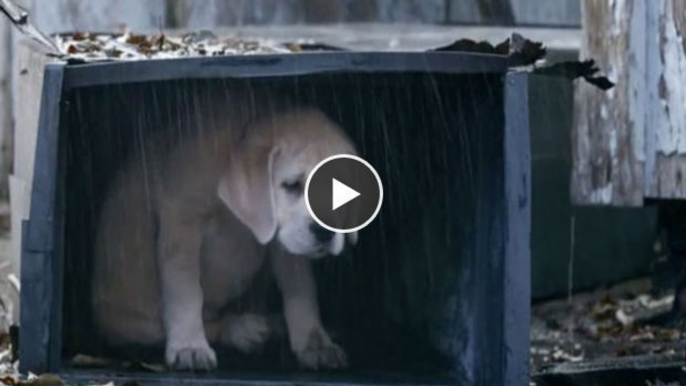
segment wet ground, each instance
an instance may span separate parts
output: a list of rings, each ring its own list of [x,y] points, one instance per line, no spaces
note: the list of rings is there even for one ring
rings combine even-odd
[[[608,288],[534,304],[532,310],[531,351],[531,374],[545,374],[550,373],[565,374],[567,380],[576,377],[569,374],[591,373],[604,374],[605,379],[628,376],[632,384],[674,384],[674,378],[684,379],[686,362],[686,330],[683,320],[669,318],[673,296],[654,297],[650,295],[650,282],[647,278],[627,282]],[[592,381],[596,384],[612,384],[601,382]],[[570,381],[566,384],[584,384]]]

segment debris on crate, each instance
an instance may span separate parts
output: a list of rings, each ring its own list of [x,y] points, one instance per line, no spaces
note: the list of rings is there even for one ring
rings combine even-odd
[[[108,60],[128,60],[157,59],[202,56],[244,55],[266,53],[287,53],[293,51],[282,45],[267,41],[241,39],[237,38],[219,38],[209,31],[198,31],[175,37],[163,34],[151,35],[139,35],[128,32],[121,34],[104,34],[81,32],[70,34],[57,35],[55,38],[60,49],[67,54],[67,58],[74,59],[82,59],[87,61]]]
[[[591,59],[583,61],[569,61],[560,63],[546,64],[545,59],[547,50],[543,43],[530,40],[514,32],[511,37],[496,45],[483,41],[479,42],[468,39],[460,39],[448,45],[429,50],[439,52],[469,52],[507,56],[509,67],[518,67],[533,66],[533,73],[544,75],[561,76],[573,80],[580,78],[604,91],[611,89],[615,84],[606,77],[597,75],[600,70],[596,66],[595,61]]]
[[[460,39],[448,45],[434,49],[431,51],[444,52],[470,52],[508,56],[509,60],[511,66],[521,66],[532,65],[541,60],[546,56],[547,50],[541,42],[534,42],[514,32],[511,37],[496,45],[484,41],[478,42],[468,39]]]
[[[295,42],[283,43],[260,39],[250,39],[234,37],[219,37],[210,31],[202,30],[177,36],[167,35],[163,33],[151,35],[134,34],[128,31],[120,34],[79,32],[54,36],[58,46],[65,55],[62,59],[70,60],[95,61],[162,59],[186,57],[199,57],[260,54],[291,53],[310,51],[339,51],[343,49],[312,41],[304,40]]]

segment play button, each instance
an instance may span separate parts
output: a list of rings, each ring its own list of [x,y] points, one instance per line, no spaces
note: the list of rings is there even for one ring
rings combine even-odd
[[[383,197],[383,188],[377,172],[369,163],[358,157],[345,154],[340,154],[326,159],[318,164],[308,176],[305,189],[305,198],[308,210],[315,221],[325,228],[335,232],[346,233],[358,231],[373,221],[380,209]]]
[[[332,209],[334,211],[343,205],[360,196],[360,193],[351,188],[332,177],[332,202],[333,206]]]

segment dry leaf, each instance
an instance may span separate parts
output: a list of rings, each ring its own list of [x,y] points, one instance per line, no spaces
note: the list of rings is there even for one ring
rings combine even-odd
[[[19,386],[61,386],[65,385],[64,381],[58,376],[50,373],[46,373],[39,376],[26,381],[20,381],[16,384]]]
[[[112,362],[103,358],[94,357],[87,355],[81,354],[77,354],[72,358],[71,363],[73,366],[90,368],[97,367],[106,367]]]

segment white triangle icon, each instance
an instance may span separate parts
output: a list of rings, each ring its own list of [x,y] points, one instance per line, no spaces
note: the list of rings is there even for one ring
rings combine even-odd
[[[335,210],[343,205],[344,205],[359,196],[361,194],[358,192],[334,178],[332,178],[332,210]]]

